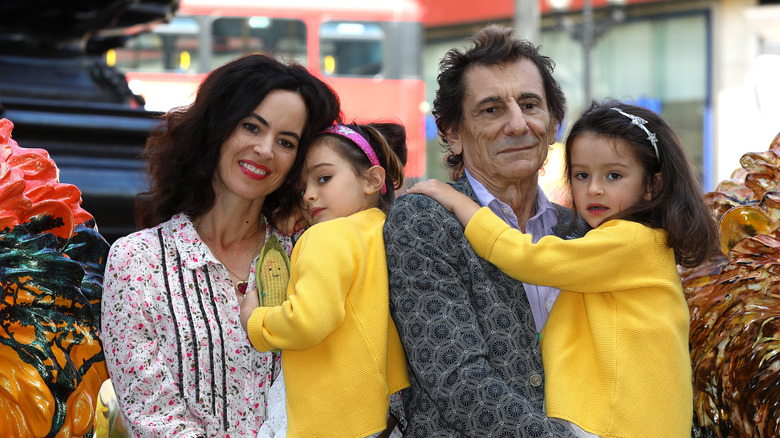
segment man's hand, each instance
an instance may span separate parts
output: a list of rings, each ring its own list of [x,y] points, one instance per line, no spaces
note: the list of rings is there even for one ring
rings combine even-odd
[[[247,331],[247,327],[248,321],[254,309],[258,308],[260,303],[259,300],[258,289],[253,289],[247,291],[240,304],[240,316],[241,324],[245,332]]]

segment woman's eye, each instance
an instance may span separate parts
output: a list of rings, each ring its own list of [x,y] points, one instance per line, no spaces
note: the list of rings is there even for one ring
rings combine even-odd
[[[288,140],[284,139],[277,140],[280,145],[286,149],[294,149],[298,146],[296,144]]]
[[[318,178],[317,181],[319,184],[323,184],[328,182],[331,178],[331,176],[327,175],[326,175]]]
[[[259,132],[259,127],[256,125],[252,123],[250,123],[246,122],[248,123],[243,123],[243,128],[248,131],[252,133],[256,133]]]

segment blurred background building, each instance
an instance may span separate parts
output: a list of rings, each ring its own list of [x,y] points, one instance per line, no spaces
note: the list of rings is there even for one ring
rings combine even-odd
[[[108,51],[108,63],[127,73],[132,90],[146,97],[148,110],[165,110],[191,93],[203,74],[230,57],[253,51],[267,52],[279,57],[297,60],[323,75],[340,93],[348,120],[393,119],[406,123],[410,133],[410,164],[407,170],[412,181],[425,177],[449,179],[441,162],[442,152],[430,111],[435,91],[439,59],[449,48],[465,46],[467,38],[489,22],[515,26],[518,35],[541,45],[541,51],[556,62],[555,74],[568,98],[568,118],[560,135],[591,99],[615,98],[644,105],[662,114],[677,129],[690,153],[706,191],[730,176],[743,152],[763,150],[780,129],[780,5],[780,0],[500,0],[485,2],[470,0],[353,0],[331,1],[297,0],[286,2],[259,0],[182,0],[174,20],[128,43],[125,50]],[[158,67],[142,57],[157,57]],[[156,56],[147,50],[153,46],[162,52]],[[558,170],[548,169],[549,177]]]
[[[487,23],[517,24],[520,35],[535,35],[520,26],[533,26],[534,18],[515,16],[515,12],[539,11],[539,31],[536,43],[542,46],[541,51],[556,62],[555,76],[561,83],[568,100],[568,122],[579,114],[589,100],[611,97],[638,103],[660,112],[676,128],[697,166],[706,190],[710,190],[739,166],[738,160],[745,152],[765,150],[780,130],[780,1],[754,0],[562,0],[495,0],[487,3],[465,0],[421,0],[426,7],[423,67],[427,101],[432,103],[438,59],[452,46],[464,46],[464,39]],[[440,163],[440,150],[428,131],[428,176],[447,179]],[[589,16],[593,38],[588,39],[583,29]],[[583,59],[589,50],[590,63]]]
[[[47,3],[0,0],[0,115],[15,122],[14,136],[23,146],[47,148],[60,168],[62,182],[76,184],[109,241],[132,230],[132,199],[145,185],[138,158],[144,139],[160,112],[190,102],[203,76],[226,61],[243,54],[259,52],[302,63],[333,86],[340,96],[347,121],[388,120],[402,122],[407,128],[410,152],[406,169],[410,183],[423,178],[449,179],[442,162],[443,151],[431,114],[439,60],[451,47],[464,47],[468,37],[490,22],[514,26],[518,35],[534,42],[556,63],[555,74],[568,98],[568,114],[559,138],[591,99],[615,98],[640,104],[659,112],[676,128],[694,161],[706,191],[730,176],[745,152],[765,150],[780,127],[780,0],[494,0],[487,2],[467,0],[125,0],[121,11],[88,14],[62,9],[41,25],[39,6]],[[544,188],[553,191],[559,177],[560,145],[555,146],[543,175]],[[61,29],[52,24],[75,23]],[[79,24],[89,18],[90,27]]]

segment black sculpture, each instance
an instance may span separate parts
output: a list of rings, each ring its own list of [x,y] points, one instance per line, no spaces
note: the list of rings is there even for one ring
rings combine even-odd
[[[157,123],[156,114],[143,110],[143,99],[131,92],[122,73],[105,65],[102,55],[109,49],[120,46],[147,24],[169,20],[178,7],[178,0],[78,0],[66,2],[55,0],[0,0],[0,116],[14,122],[14,138],[29,148],[45,148],[60,168],[62,182],[76,185],[82,192],[84,207],[93,214],[103,236],[110,242],[135,229],[132,219],[133,199],[144,187],[139,157],[146,137]]]

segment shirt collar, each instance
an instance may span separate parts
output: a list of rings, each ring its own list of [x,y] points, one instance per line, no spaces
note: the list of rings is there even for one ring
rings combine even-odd
[[[168,224],[171,233],[181,257],[181,261],[186,269],[198,269],[208,263],[219,263],[203,241],[202,241],[189,217],[185,213],[180,213],[173,216]]]
[[[184,213],[180,213],[173,216],[168,224],[177,248],[180,254],[183,266],[188,269],[198,269],[208,263],[217,264],[222,264],[215,256],[198,234],[193,223],[189,217]],[[289,241],[289,237],[283,236],[270,226],[264,221],[266,228],[266,241],[273,232],[284,248],[292,244],[286,245]],[[256,256],[253,265],[258,260]]]
[[[546,235],[552,234],[552,228],[557,224],[557,211],[553,205],[546,196],[541,187],[537,185],[536,199],[535,204],[536,210],[536,214],[527,221],[526,228],[526,232],[532,235],[534,242]],[[472,176],[469,171],[465,168],[465,174],[480,204],[484,206],[488,206],[496,215],[513,228],[519,229],[516,216],[508,204],[501,201],[485,187],[486,186]]]

